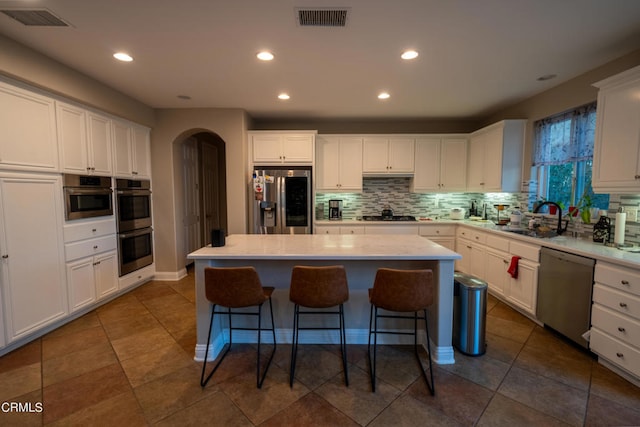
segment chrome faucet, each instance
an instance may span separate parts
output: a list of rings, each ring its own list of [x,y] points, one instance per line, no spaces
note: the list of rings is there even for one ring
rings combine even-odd
[[[565,225],[563,229],[562,224],[562,209],[557,203],[549,201],[546,201],[540,204],[535,208],[533,213],[538,213],[541,207],[545,205],[553,205],[557,207],[558,213],[558,223],[556,232],[558,236],[559,235],[560,235],[567,230],[568,221],[565,222]]]

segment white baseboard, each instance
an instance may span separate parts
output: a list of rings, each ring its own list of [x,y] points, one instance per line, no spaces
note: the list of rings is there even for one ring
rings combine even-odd
[[[187,276],[187,272],[186,267],[176,272],[162,272],[156,271],[154,276],[154,280],[163,281],[177,281]]]
[[[326,330],[299,331],[299,344],[340,344],[339,332]],[[431,341],[432,358],[435,364],[455,364],[453,346],[437,347]],[[382,335],[377,338],[379,345],[413,345],[413,337],[404,335]],[[364,329],[346,329],[346,344],[366,345],[368,341],[368,331]],[[207,360],[211,361],[215,359],[229,340],[228,329],[218,336],[210,345]],[[256,343],[256,333],[252,331],[233,331],[234,343]],[[293,329],[276,329],[276,344],[292,344]],[[206,345],[196,344],[194,360],[201,362],[204,358]],[[263,332],[261,339],[262,343],[269,345],[273,340],[271,332]],[[419,336],[418,342],[426,349],[425,337]]]

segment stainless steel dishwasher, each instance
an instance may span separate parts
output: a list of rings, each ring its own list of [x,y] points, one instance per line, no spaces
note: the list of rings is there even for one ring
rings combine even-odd
[[[549,327],[582,346],[588,349],[588,344],[582,336],[590,327],[591,303],[592,299],[593,279],[595,260],[593,259],[548,248],[541,248],[541,254],[538,281],[537,318]]]

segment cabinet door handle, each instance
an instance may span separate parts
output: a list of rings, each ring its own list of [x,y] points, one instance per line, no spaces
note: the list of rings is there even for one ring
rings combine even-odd
[[[624,357],[623,353],[617,352],[616,355],[618,358],[622,358]]]
[[[624,327],[619,327],[617,328],[619,332],[624,332],[626,331]]]
[[[93,228],[92,231],[93,233],[97,232],[97,229]]]
[[[504,265],[505,264],[508,264],[510,262],[506,260],[503,260]]]
[[[7,254],[3,255],[2,256],[3,259],[8,259],[9,255]]]
[[[468,249],[472,249],[472,247],[468,245],[467,246]]]
[[[620,301],[619,306],[623,308],[627,308],[627,304],[623,302],[621,302]]]
[[[94,249],[98,249],[98,245],[94,245],[93,248]]]
[[[634,179],[638,180],[636,179],[640,179],[640,175],[636,175],[635,174]]]
[[[621,280],[621,284],[623,285],[627,285],[627,286],[629,285],[629,281],[625,280]]]

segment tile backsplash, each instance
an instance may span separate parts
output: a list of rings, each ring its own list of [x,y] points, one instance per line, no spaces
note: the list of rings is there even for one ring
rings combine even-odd
[[[324,212],[326,218],[328,210],[328,200],[333,199],[343,199],[343,218],[353,218],[363,215],[380,215],[381,211],[385,205],[389,205],[396,215],[412,215],[418,217],[428,217],[436,219],[449,218],[450,209],[456,207],[465,208],[468,214],[472,199],[481,207],[486,203],[488,218],[495,218],[497,211],[493,204],[506,204],[512,207],[527,206],[528,193],[425,193],[410,193],[411,178],[404,178],[363,178],[363,193],[316,193],[316,206],[320,203],[324,203]]]
[[[532,200],[529,192],[510,193],[410,193],[411,178],[399,177],[383,178],[363,178],[363,193],[316,193],[315,203],[317,208],[319,204],[324,204],[324,219],[328,218],[328,200],[333,199],[343,199],[343,218],[352,219],[364,215],[380,215],[383,208],[387,205],[393,210],[395,215],[411,215],[417,217],[427,217],[435,219],[449,219],[451,208],[458,207],[465,208],[467,215],[473,200],[481,208],[486,204],[488,219],[496,219],[497,211],[494,207],[495,203],[510,205],[503,217],[508,218],[509,212],[516,207],[525,213],[532,206]],[[611,194],[608,214],[615,230],[615,213],[620,206],[632,210],[640,210],[640,195],[629,195]],[[627,219],[625,230],[625,242],[640,244],[640,224],[639,219]],[[578,220],[569,223],[568,232],[576,231],[582,238],[591,239],[594,224],[583,224]],[[548,225],[555,227],[558,221],[553,218],[546,218]]]

